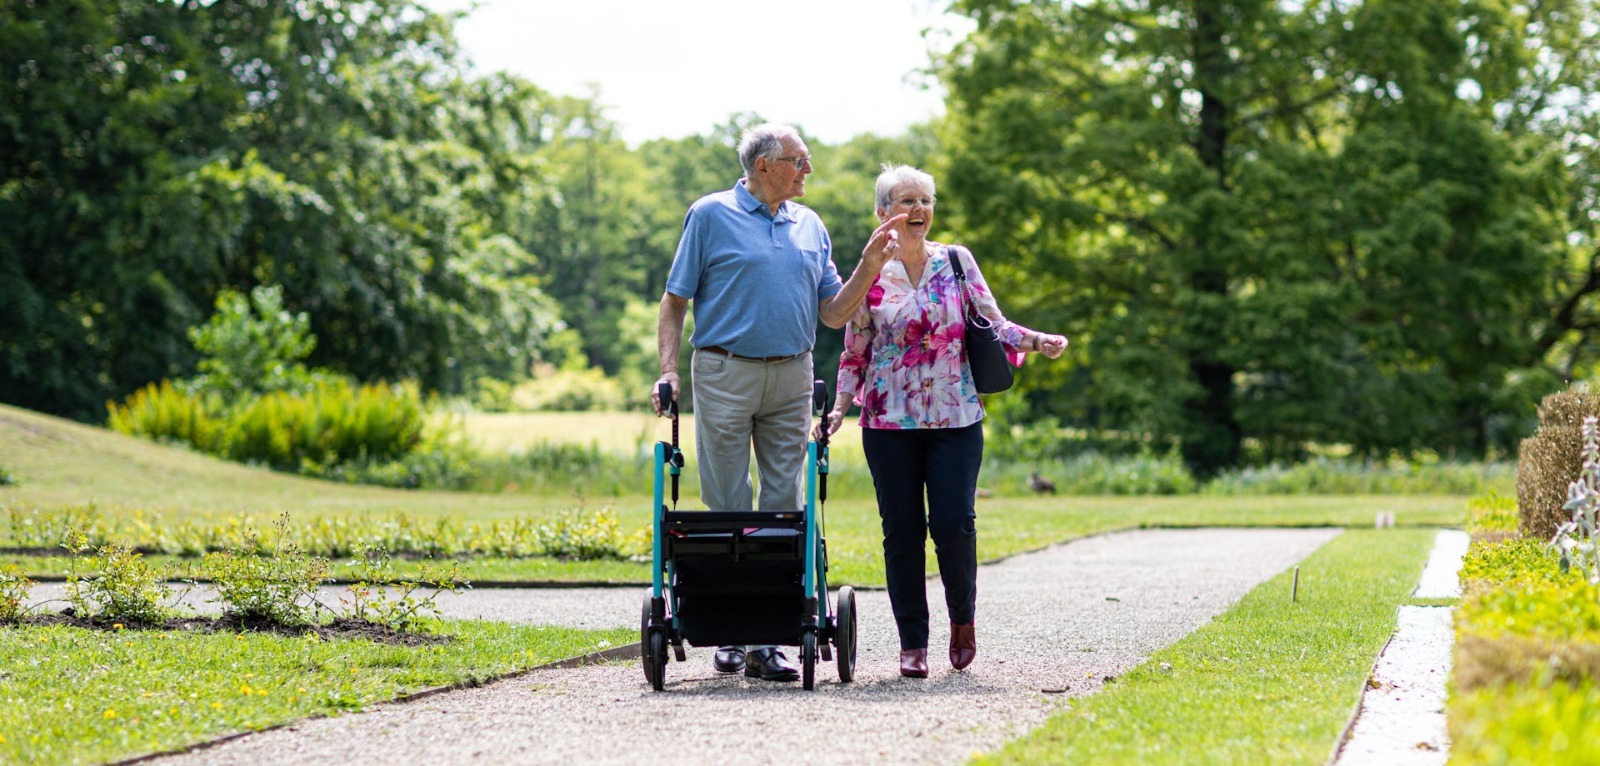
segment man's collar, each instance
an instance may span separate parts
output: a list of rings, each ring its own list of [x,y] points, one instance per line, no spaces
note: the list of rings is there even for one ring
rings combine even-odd
[[[766,209],[767,205],[753,195],[746,186],[747,178],[741,178],[735,185],[735,193],[740,209],[749,212]],[[780,204],[777,213],[772,217],[781,218],[794,223],[793,207],[790,200],[786,200]]]

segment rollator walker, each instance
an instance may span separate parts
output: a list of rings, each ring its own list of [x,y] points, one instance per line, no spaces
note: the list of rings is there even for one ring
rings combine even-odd
[[[855,591],[847,585],[838,589],[835,607],[830,606],[824,518],[828,470],[828,436],[807,442],[804,509],[789,511],[677,510],[683,455],[679,448],[678,408],[670,385],[662,382],[657,389],[663,413],[672,419],[672,441],[655,444],[652,576],[650,595],[644,599],[641,622],[641,653],[643,672],[654,690],[663,691],[669,646],[678,663],[686,660],[685,646],[766,645],[798,646],[803,688],[814,690],[817,661],[835,661],[840,682],[852,681],[857,656]],[[813,410],[820,418],[826,411],[828,392],[821,380],[814,383]],[[663,501],[669,477],[671,508]]]

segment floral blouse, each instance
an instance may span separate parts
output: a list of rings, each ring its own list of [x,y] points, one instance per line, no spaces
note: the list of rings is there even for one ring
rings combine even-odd
[[[1004,319],[973,257],[962,248],[930,242],[920,286],[912,284],[903,264],[898,259],[885,264],[863,305],[847,325],[837,380],[837,393],[854,395],[861,408],[860,427],[880,429],[957,428],[974,424],[984,418],[984,410],[965,360],[963,301],[950,259],[957,251],[965,252],[962,261],[970,292],[980,313],[997,322],[998,334],[1014,365],[1020,365],[1024,328]]]

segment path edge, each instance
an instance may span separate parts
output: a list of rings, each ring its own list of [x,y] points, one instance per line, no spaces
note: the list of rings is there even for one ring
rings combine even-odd
[[[106,762],[112,766],[121,766],[146,763],[162,758],[205,750],[249,736],[297,725],[305,722],[338,715],[364,713],[378,707],[405,704],[448,692],[485,686],[520,677],[540,670],[565,669],[640,656],[641,643],[632,643],[508,672],[479,680],[467,680],[403,693],[390,699],[377,701],[359,710],[345,711],[334,715],[320,714],[295,719],[257,729],[232,732],[175,749],[147,753],[125,759]]]

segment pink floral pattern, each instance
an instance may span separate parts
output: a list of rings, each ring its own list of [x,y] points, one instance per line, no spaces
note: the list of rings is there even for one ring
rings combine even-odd
[[[886,264],[858,313],[847,323],[837,382],[837,393],[854,395],[861,408],[860,427],[881,429],[956,428],[970,425],[984,418],[984,410],[964,358],[962,302],[950,260],[957,249],[930,241],[921,285],[913,285],[899,260]],[[1013,364],[1020,365],[1022,356],[1017,350],[1027,329],[1004,318],[971,254],[961,260],[978,310],[995,322]]]

